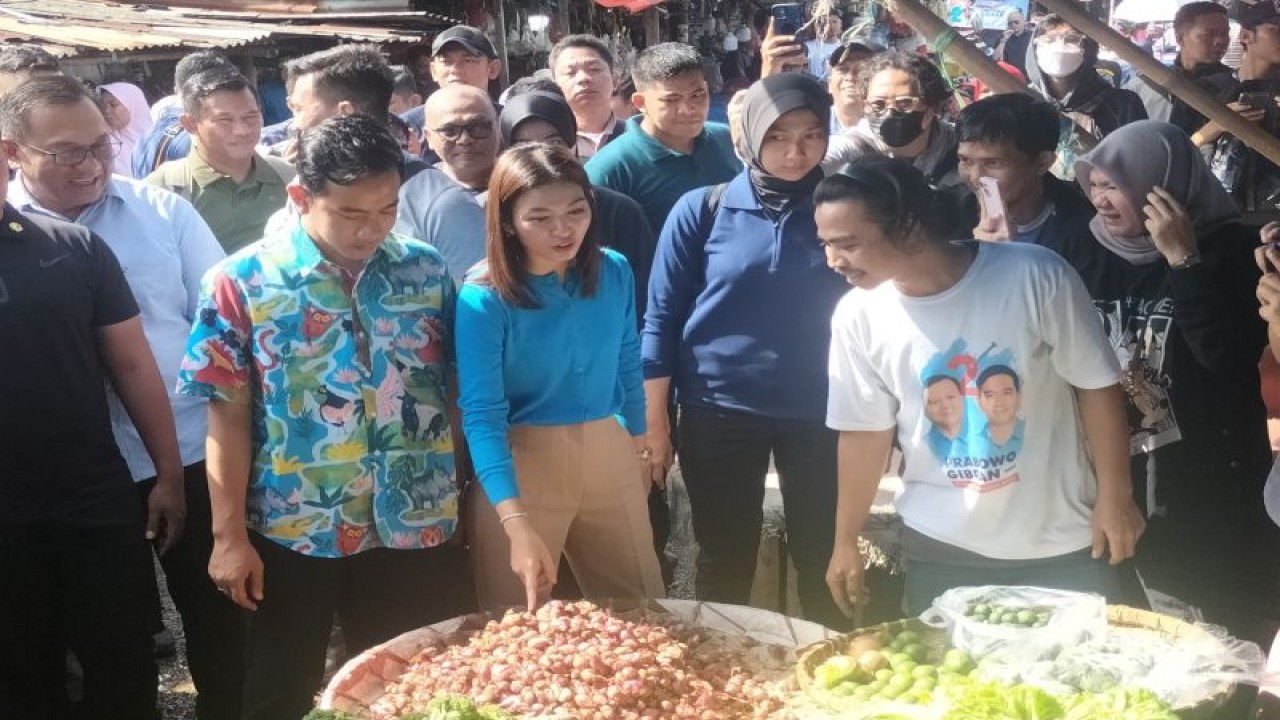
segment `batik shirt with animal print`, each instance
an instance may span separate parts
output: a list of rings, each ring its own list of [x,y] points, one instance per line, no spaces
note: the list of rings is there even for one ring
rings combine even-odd
[[[234,254],[208,273],[179,379],[179,393],[253,405],[252,461],[247,498],[248,527],[290,549],[310,556],[341,557],[378,547],[423,548],[440,544],[451,536],[458,520],[453,447],[446,411],[445,387],[450,368],[455,287],[438,252],[425,243],[393,234],[386,239],[357,276],[328,263],[299,225]]]

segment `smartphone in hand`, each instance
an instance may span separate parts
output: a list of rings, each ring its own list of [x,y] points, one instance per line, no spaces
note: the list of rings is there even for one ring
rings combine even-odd
[[[774,32],[779,35],[796,35],[805,24],[805,12],[803,3],[777,3],[771,6],[771,12],[774,22]]]
[[[1266,109],[1268,104],[1271,100],[1271,93],[1265,92],[1242,92],[1238,99],[1239,102],[1251,109]]]
[[[978,178],[978,194],[983,216],[982,224],[987,227],[989,232],[994,232],[993,240],[1008,241],[1011,236],[1006,210],[1000,193],[998,181],[994,177],[982,176]]]

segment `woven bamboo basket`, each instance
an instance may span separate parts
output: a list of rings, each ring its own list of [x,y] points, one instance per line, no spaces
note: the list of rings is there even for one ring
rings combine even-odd
[[[912,630],[920,634],[922,644],[926,647],[930,663],[939,661],[949,645],[946,630],[929,626],[912,617],[860,629],[813,644],[800,650],[796,670],[796,678],[801,688],[810,693],[814,700],[833,710],[853,710],[859,703],[849,698],[841,698],[817,689],[814,678],[815,669],[833,655],[843,653],[852,639],[859,636],[881,633],[895,634],[904,630]],[[1173,617],[1124,606],[1108,606],[1108,622],[1111,626],[1148,630],[1174,642],[1183,639],[1193,639],[1199,642],[1213,637],[1205,630]],[[1173,709],[1184,720],[1203,720],[1208,718],[1230,698],[1235,685],[1224,681],[1210,694],[1195,704]]]

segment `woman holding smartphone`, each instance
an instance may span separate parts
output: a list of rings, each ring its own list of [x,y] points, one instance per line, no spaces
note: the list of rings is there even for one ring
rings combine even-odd
[[[1085,280],[1124,372],[1129,408],[1130,451],[1137,498],[1152,520],[1136,561],[1147,585],[1198,606],[1210,622],[1226,625],[1236,636],[1261,641],[1262,610],[1275,606],[1276,529],[1267,519],[1260,497],[1271,458],[1257,365],[1267,337],[1255,291],[1260,273],[1252,258],[1258,235],[1243,225],[1235,204],[1215,179],[1186,134],[1168,122],[1140,121],[1117,130],[1075,163],[1076,176],[1098,213],[1089,225],[1097,244],[1066,255]]]
[[[463,426],[483,493],[475,492],[471,517],[472,547],[478,595],[481,607],[532,606],[550,594],[562,552],[587,597],[662,597],[664,590],[648,517],[644,403],[632,272],[622,255],[601,247],[596,232],[594,195],[585,172],[568,149],[537,143],[513,147],[500,157],[488,185],[486,263],[470,273],[458,298],[456,337]]]

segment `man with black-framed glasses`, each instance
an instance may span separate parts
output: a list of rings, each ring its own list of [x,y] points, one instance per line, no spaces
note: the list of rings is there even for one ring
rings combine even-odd
[[[442,252],[452,277],[460,283],[468,270],[485,257],[485,219],[476,197],[485,190],[498,153],[498,136],[494,108],[488,95],[480,89],[464,84],[456,84],[436,90],[425,103],[424,136],[431,150],[441,158],[435,165],[419,173],[401,187],[396,230],[427,242]]]
[[[144,504],[148,517],[147,536],[169,570],[173,558],[184,556],[181,534],[187,517],[186,488],[204,485],[205,400],[179,397],[172,392],[193,319],[202,275],[224,256],[222,248],[192,205],[176,195],[134,179],[111,175],[112,162],[119,149],[95,100],[78,80],[64,75],[31,79],[14,88],[4,99],[2,118],[5,156],[18,171],[8,188],[8,202],[21,213],[75,223],[101,237],[117,258],[140,311],[142,328],[162,381],[177,432],[177,458],[157,457],[153,429],[145,418],[129,412],[114,388],[108,396],[111,428],[138,494],[132,502]],[[100,572],[118,574],[112,581],[124,587],[154,581],[149,561],[136,570],[121,556],[118,566],[103,567]],[[159,630],[158,596],[152,591],[132,590],[138,613],[150,613],[151,633]],[[106,525],[123,522],[123,509],[107,508],[86,523]],[[80,438],[68,437],[68,451],[76,453]],[[122,615],[122,624],[148,620]]]

